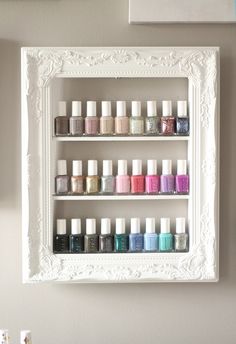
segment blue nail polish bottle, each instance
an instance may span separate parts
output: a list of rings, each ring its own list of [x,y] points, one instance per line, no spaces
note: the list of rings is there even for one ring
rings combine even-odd
[[[143,234],[140,233],[140,218],[131,218],[131,232],[129,236],[129,248],[130,252],[141,252],[143,249]]]
[[[161,218],[161,223],[159,239],[159,250],[162,252],[171,252],[173,249],[173,236],[170,232],[170,219],[168,218]]]
[[[155,231],[155,218],[146,218],[146,232],[144,235],[144,251],[149,252],[156,252],[158,249],[158,236],[156,232]]]

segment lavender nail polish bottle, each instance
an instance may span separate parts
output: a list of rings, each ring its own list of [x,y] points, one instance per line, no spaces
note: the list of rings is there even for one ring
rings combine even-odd
[[[130,252],[141,252],[143,249],[143,234],[140,233],[140,218],[131,218],[131,232],[129,236],[129,248]]]
[[[160,177],[160,190],[162,194],[173,194],[175,190],[175,179],[172,173],[172,161],[170,160],[162,160],[162,174]]]
[[[81,101],[72,101],[72,115],[69,120],[70,135],[75,136],[82,136],[84,131],[84,120],[82,116],[81,115]]]
[[[187,174],[187,161],[185,160],[177,160],[177,174],[175,179],[176,185],[176,193],[179,194],[188,194],[189,192],[189,177]]]

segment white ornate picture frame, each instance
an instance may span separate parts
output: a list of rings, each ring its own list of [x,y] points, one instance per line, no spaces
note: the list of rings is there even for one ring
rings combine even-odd
[[[213,282],[218,280],[219,268],[219,241],[218,237],[219,213],[219,49],[212,47],[116,47],[112,48],[22,48],[22,210],[23,242],[23,281],[28,283],[52,281],[63,282]],[[189,110],[191,118],[191,130],[189,142],[189,153],[191,157],[191,191],[189,203],[189,217],[191,224],[190,249],[187,253],[90,254],[60,255],[53,254],[52,217],[53,208],[50,160],[53,153],[51,127],[51,103],[50,94],[51,80],[58,78],[103,77],[188,78]]]

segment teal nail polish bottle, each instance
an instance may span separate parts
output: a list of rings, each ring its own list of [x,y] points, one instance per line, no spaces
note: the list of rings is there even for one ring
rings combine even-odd
[[[125,234],[125,219],[123,218],[117,218],[116,221],[116,233],[114,238],[115,242],[115,251],[119,253],[127,252],[129,248],[129,239],[128,235]]]
[[[162,252],[171,252],[173,249],[173,236],[170,232],[170,218],[161,218],[161,222],[159,240],[159,250]]]

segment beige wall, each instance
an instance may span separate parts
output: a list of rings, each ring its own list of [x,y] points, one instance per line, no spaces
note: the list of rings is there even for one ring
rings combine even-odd
[[[43,344],[85,343],[89,344],[156,343],[167,344],[188,342],[192,344],[207,343],[222,344],[236,344],[235,316],[236,312],[236,186],[236,134],[236,25],[154,25],[132,26],[128,24],[128,0],[33,1],[4,1],[0,3],[0,160],[0,314],[0,328],[9,328],[12,335],[12,342],[17,343],[19,330],[27,327],[33,331],[34,343]],[[21,225],[20,192],[20,46],[102,46],[133,45],[148,46],[183,45],[202,46],[209,45],[221,47],[221,211],[220,282],[216,284],[176,284],[82,285],[21,285]]]

